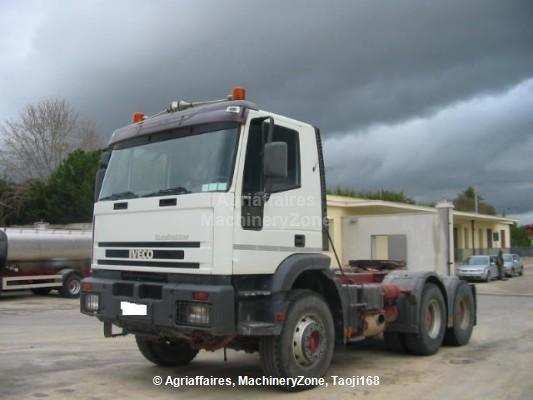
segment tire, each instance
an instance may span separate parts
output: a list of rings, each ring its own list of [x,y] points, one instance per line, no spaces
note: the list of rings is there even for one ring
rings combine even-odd
[[[427,283],[422,293],[419,317],[419,332],[415,334],[405,334],[405,343],[407,348],[410,353],[418,355],[430,355],[436,353],[442,344],[446,328],[446,308],[443,295],[439,288],[435,284]]]
[[[82,277],[75,273],[71,273],[64,278],[62,287],[58,290],[61,296],[67,298],[79,298],[81,291],[81,283]]]
[[[446,333],[444,337],[444,344],[455,346],[462,346],[467,344],[471,337],[474,325],[475,311],[475,306],[474,299],[471,288],[467,285],[463,284],[457,288],[453,304],[453,327],[446,329]]]
[[[305,290],[295,290],[290,294],[287,315],[280,335],[264,337],[260,339],[259,349],[264,375],[279,378],[290,378],[301,376],[316,378],[323,377],[330,365],[334,349],[335,335],[333,319],[329,307],[321,296],[311,291]],[[309,389],[315,386],[280,386],[279,388],[288,391],[300,391]]]
[[[172,366],[182,366],[187,364],[194,359],[198,352],[198,351],[191,348],[189,343],[184,340],[169,341],[159,340],[161,341],[151,340],[146,337],[136,335],[135,339],[138,347],[142,355],[149,361],[159,366],[169,367]]]
[[[407,348],[405,342],[405,334],[397,332],[384,332],[383,335],[385,343],[386,348],[390,351],[396,353],[407,353]]]
[[[52,289],[52,288],[47,287],[44,287],[40,288],[34,288],[30,290],[34,293],[34,294],[44,296],[49,294]]]

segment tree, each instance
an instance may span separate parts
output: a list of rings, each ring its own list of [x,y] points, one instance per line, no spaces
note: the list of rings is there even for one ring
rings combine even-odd
[[[90,151],[76,150],[69,155],[53,173],[50,178],[47,185],[46,214],[46,220],[53,223],[64,223],[87,222],[92,221],[95,175],[98,167],[100,156],[100,151]]]
[[[100,151],[89,151],[77,150],[69,154],[65,159],[46,181],[34,180],[29,180],[21,184],[14,184],[9,191],[15,193],[17,200],[7,203],[8,207],[6,212],[12,211],[4,219],[4,224],[32,224],[38,221],[44,221],[54,224],[61,224],[81,222],[90,222],[92,218],[94,183],[100,155]],[[2,188],[0,184],[0,200],[2,193]],[[0,224],[2,215],[0,212]]]
[[[100,147],[100,140],[92,123],[81,119],[71,106],[63,99],[50,99],[43,100],[35,105],[27,105],[22,111],[17,120],[8,120],[0,125],[0,132],[3,137],[3,148],[0,153],[4,170],[9,176],[18,181],[22,181],[31,179],[46,180],[65,158],[70,153],[75,149],[80,148],[87,150],[93,150]]]
[[[511,242],[514,247],[526,247],[531,245],[531,240],[528,234],[527,229],[523,226],[518,226],[516,223],[511,226]]]
[[[474,188],[470,186],[464,191],[459,193],[453,202],[456,210],[461,211],[471,212],[475,212],[476,208],[476,192]],[[494,206],[485,201],[483,197],[479,194],[477,194],[478,212],[484,214],[492,215],[496,215],[496,210]]]

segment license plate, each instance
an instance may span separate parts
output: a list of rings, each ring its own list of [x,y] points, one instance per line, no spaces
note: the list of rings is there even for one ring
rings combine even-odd
[[[147,305],[145,304],[141,304],[133,303],[125,301],[121,301],[120,305],[122,314],[124,316],[146,316],[147,314]]]

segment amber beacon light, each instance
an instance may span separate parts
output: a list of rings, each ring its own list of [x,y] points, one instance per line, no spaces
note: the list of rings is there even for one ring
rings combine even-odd
[[[246,89],[243,87],[234,87],[232,90],[232,100],[245,100],[246,96]]]

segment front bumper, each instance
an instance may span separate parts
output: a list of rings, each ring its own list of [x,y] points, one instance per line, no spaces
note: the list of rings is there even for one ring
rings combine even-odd
[[[234,288],[230,285],[214,285],[179,283],[160,283],[125,281],[90,277],[83,280],[84,290],[81,295],[80,304],[81,312],[87,315],[94,316],[105,323],[111,323],[123,328],[127,332],[137,334],[147,334],[172,337],[188,332],[201,331],[214,335],[230,335],[236,333],[235,304]],[[206,304],[209,311],[209,324],[191,324],[183,322],[180,313],[183,309],[182,305],[191,303]],[[121,302],[126,302],[146,305],[147,316],[131,316],[123,315],[121,308]],[[85,297],[91,294],[97,294],[99,298],[99,311],[88,311],[85,307]],[[198,292],[207,293],[207,299],[203,301],[196,301],[193,294]]]
[[[487,275],[486,276],[486,272],[466,272],[457,271],[456,274],[457,277],[464,280],[485,280]]]

